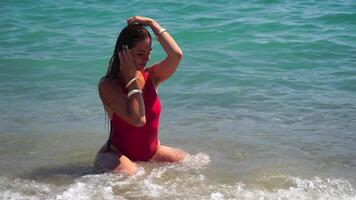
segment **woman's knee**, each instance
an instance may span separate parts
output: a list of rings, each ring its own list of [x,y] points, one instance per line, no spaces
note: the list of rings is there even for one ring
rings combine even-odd
[[[113,168],[113,172],[118,173],[126,173],[130,175],[135,174],[138,169],[137,165],[128,158],[125,156],[123,155],[118,159],[120,164],[114,169]]]
[[[176,152],[176,156],[179,162],[180,161],[184,159],[184,158],[188,156],[188,153],[182,150],[178,149],[177,154]]]
[[[130,160],[125,156],[124,155],[112,152],[101,153],[99,152],[96,157],[94,165],[96,169],[102,171],[107,172],[122,173],[126,173],[130,175],[134,174],[137,170],[138,169],[135,163]]]
[[[174,158],[175,162],[177,162],[183,160],[188,154],[185,152],[179,149],[174,149]]]
[[[173,147],[163,146],[164,145],[160,146],[156,154],[153,158],[154,161],[165,162],[178,162],[184,159],[188,154],[185,152],[179,149],[171,148]]]

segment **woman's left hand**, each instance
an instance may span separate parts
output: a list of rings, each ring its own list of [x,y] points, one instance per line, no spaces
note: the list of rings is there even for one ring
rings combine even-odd
[[[150,26],[154,20],[153,19],[141,16],[133,16],[127,19],[127,21],[128,24],[138,23],[144,25],[148,25]]]

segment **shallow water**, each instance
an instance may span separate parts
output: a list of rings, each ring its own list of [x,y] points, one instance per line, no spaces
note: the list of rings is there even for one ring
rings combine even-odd
[[[356,199],[356,174],[356,24],[356,4],[352,1],[316,2],[248,1],[221,2],[201,1],[165,1],[120,3],[55,1],[18,2],[2,1],[0,7],[0,199],[256,199]],[[158,89],[163,108],[160,129],[161,143],[180,148],[192,153],[183,163],[171,164],[141,163],[139,173],[132,177],[110,174],[98,174],[93,170],[92,163],[96,152],[106,139],[108,133],[104,113],[97,92],[97,82],[104,73],[113,50],[118,32],[125,26],[125,19],[135,14],[148,16],[157,19],[179,43],[184,53],[184,58],[176,74]],[[165,55],[155,40],[150,64],[155,63]]]

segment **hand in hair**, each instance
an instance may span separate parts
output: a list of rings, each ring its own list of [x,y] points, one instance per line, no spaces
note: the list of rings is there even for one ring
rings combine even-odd
[[[136,23],[141,24],[146,26],[150,26],[154,20],[153,19],[141,16],[135,16],[128,18],[127,21],[128,24],[132,24]]]
[[[127,48],[129,47],[125,45],[126,46],[122,47],[121,51],[118,52],[119,55],[121,72],[123,73],[124,78],[126,82],[130,80],[134,77],[135,77],[136,68],[134,63],[132,54],[131,49]]]

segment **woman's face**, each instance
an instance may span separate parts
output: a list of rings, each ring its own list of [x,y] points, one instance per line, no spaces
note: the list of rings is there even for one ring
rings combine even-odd
[[[150,58],[151,52],[152,51],[151,44],[151,40],[150,38],[146,38],[146,39],[140,41],[136,43],[136,45],[132,47],[132,52],[134,60],[135,65],[137,70],[143,70]]]

